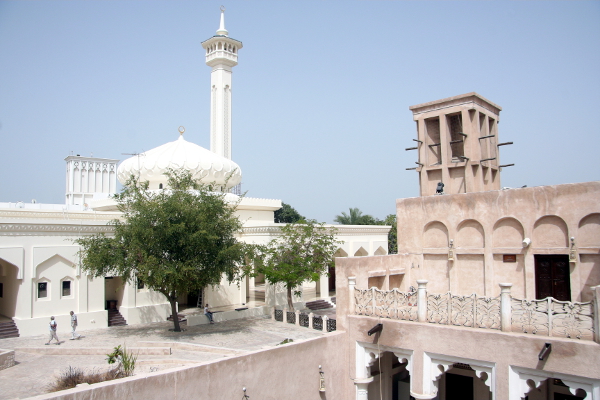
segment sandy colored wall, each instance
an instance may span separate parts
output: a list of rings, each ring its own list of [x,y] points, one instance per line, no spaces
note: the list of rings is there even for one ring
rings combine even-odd
[[[345,332],[334,332],[321,337],[248,354],[190,367],[180,368],[148,374],[143,374],[115,381],[97,384],[88,387],[73,389],[52,395],[37,396],[30,399],[56,399],[65,400],[137,398],[163,400],[192,399],[205,400],[242,398],[243,394],[242,387],[246,387],[250,399],[288,399],[301,398],[305,400],[331,400],[352,398],[354,388],[348,374],[344,342]],[[319,393],[319,364],[325,374],[326,393]]]
[[[492,296],[500,295],[498,283],[505,282],[513,283],[512,293],[516,298],[535,298],[535,276],[534,255],[557,254],[568,255],[571,249],[577,250],[577,263],[571,263],[570,281],[572,301],[591,301],[591,286],[600,284],[600,182],[580,183],[483,192],[402,199],[397,200],[398,230],[398,253],[406,255],[402,266],[406,268],[406,281],[415,286],[417,279],[429,279],[428,291],[440,294],[449,290],[456,294],[467,295],[476,292],[481,295]],[[516,255],[517,263],[503,262],[504,254]],[[452,239],[454,250],[454,261],[448,261],[449,244]],[[524,247],[522,241],[527,238],[531,240],[531,245]],[[575,247],[571,246],[571,237],[575,238]]]
[[[422,380],[419,371],[423,369],[422,358],[424,353],[459,358],[478,360],[495,364],[496,372],[495,399],[509,399],[508,389],[509,365],[550,373],[554,372],[594,379],[600,379],[600,368],[597,361],[600,357],[600,347],[595,342],[541,337],[532,335],[504,333],[499,331],[442,326],[434,324],[389,320],[358,316],[351,316],[349,320],[349,342],[377,343],[376,336],[367,336],[366,332],[380,321],[385,325],[378,340],[379,346],[387,346],[411,351],[413,356],[413,364],[411,368],[411,378],[415,379],[413,388],[421,384]],[[552,351],[545,361],[538,361],[538,355],[545,343],[552,343]],[[353,353],[350,353],[350,364],[354,365]],[[352,378],[356,371],[351,371]]]

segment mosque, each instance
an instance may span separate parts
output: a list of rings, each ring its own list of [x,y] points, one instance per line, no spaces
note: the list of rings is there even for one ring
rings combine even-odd
[[[242,170],[232,159],[232,68],[238,64],[238,55],[243,43],[228,36],[222,11],[219,28],[215,35],[201,43],[206,55],[206,64],[211,68],[210,151],[185,139],[183,126],[173,132],[175,140],[125,160],[118,164],[119,160],[71,155],[66,158],[66,189],[65,204],[47,204],[16,202],[0,202],[0,323],[11,323],[10,334],[35,335],[45,332],[49,316],[54,315],[61,326],[68,326],[70,310],[77,312],[80,329],[104,328],[123,319],[129,324],[163,321],[170,315],[169,303],[163,295],[140,286],[125,282],[117,275],[94,279],[80,269],[79,248],[73,241],[79,237],[100,233],[110,234],[108,222],[121,216],[112,197],[117,190],[117,179],[123,184],[132,174],[149,183],[149,190],[160,190],[166,187],[165,170],[185,168],[202,183],[215,183],[231,202],[239,201]],[[239,285],[224,283],[216,288],[206,288],[199,293],[182,294],[178,304],[194,306],[208,301],[213,308],[249,304],[274,306],[285,302],[285,296],[259,277],[246,279]],[[281,200],[243,197],[237,207],[237,216],[244,222],[240,240],[250,243],[266,243],[278,235],[281,224],[274,223],[274,212],[282,207]],[[351,257],[388,254],[387,237],[390,226],[342,226],[336,226],[341,243],[335,257]],[[327,299],[335,292],[335,279],[324,276],[318,282],[305,285],[305,293]],[[309,300],[307,295],[297,301]]]

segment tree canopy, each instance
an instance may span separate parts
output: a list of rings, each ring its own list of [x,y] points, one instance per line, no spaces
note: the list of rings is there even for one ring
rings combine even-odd
[[[293,207],[286,203],[282,202],[282,208],[274,212],[274,223],[293,223],[307,219],[298,213]]]
[[[166,296],[171,305],[175,331],[180,331],[179,322],[176,316],[176,300],[181,293],[201,290],[206,286],[219,284],[225,275],[230,282],[240,277],[240,268],[249,246],[239,241],[234,236],[243,226],[235,214],[235,204],[228,204],[224,193],[214,192],[212,186],[200,184],[193,180],[189,171],[171,171],[167,173],[168,179],[167,190],[149,191],[147,182],[140,182],[133,176],[127,183],[123,191],[115,197],[123,218],[109,222],[114,228],[114,236],[96,235],[75,240],[81,246],[82,268],[94,277],[107,276],[120,276],[126,281],[134,283],[138,280],[151,289],[159,292]]]
[[[364,214],[357,208],[349,208],[349,214],[342,212],[341,215],[337,215],[334,219],[334,222],[344,225],[372,225],[377,224],[376,221],[377,221],[373,216]]]
[[[306,281],[318,281],[321,275],[328,273],[328,268],[334,265],[334,254],[340,242],[335,239],[336,228],[326,228],[323,223],[316,223],[316,221],[304,221],[300,223],[288,224],[281,228],[281,235],[273,240],[263,248],[262,256],[255,259],[255,273],[263,273],[267,281],[272,284],[283,283],[287,291],[287,298],[289,309],[293,310],[292,290]]]

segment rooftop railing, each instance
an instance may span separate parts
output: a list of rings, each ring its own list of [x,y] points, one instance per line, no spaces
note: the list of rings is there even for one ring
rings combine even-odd
[[[547,336],[599,341],[598,312],[598,299],[600,292],[600,287],[594,287],[595,300],[588,302],[576,302],[560,301],[550,297],[540,300],[526,300],[513,298],[510,293],[512,284],[500,284],[501,294],[497,297],[485,297],[474,294],[467,296],[454,295],[449,292],[442,294],[428,293],[426,289],[427,280],[417,280],[418,288],[411,287],[408,292],[402,292],[397,289],[385,291],[376,288],[360,289],[355,287],[355,277],[350,280],[351,305],[350,314],[370,316],[409,321],[427,322],[436,324],[500,330],[507,332],[515,332]]]

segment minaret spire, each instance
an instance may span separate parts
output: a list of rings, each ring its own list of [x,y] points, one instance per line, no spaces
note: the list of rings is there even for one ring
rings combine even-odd
[[[206,51],[206,64],[212,68],[211,75],[211,120],[210,130],[211,134],[210,145],[211,151],[231,160],[231,132],[232,88],[232,68],[238,64],[238,52],[243,46],[240,41],[230,38],[224,24],[224,13],[225,9],[222,5],[221,9],[220,26],[215,35],[201,44]]]
[[[222,6],[220,8],[221,12],[220,23],[219,29],[216,32],[217,35],[226,36],[228,36],[228,32],[225,28],[224,17],[225,8],[226,7]]]

